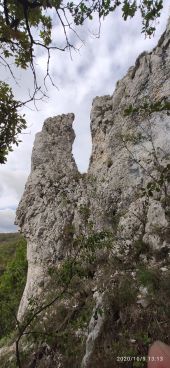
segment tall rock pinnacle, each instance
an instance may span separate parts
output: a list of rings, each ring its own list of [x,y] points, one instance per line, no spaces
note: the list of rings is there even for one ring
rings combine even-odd
[[[116,360],[116,356],[132,352],[135,358],[138,354],[146,354],[146,345],[157,337],[158,332],[167,341],[167,331],[170,327],[167,312],[168,298],[167,300],[168,271],[170,248],[169,232],[170,224],[170,32],[170,19],[166,30],[160,39],[157,46],[150,52],[143,52],[137,59],[135,65],[129,69],[125,77],[119,81],[112,96],[96,97],[93,102],[91,114],[92,151],[88,173],[82,175],[78,171],[72,153],[74,134],[72,127],[74,114],[63,115],[47,119],[41,132],[36,135],[32,156],[32,167],[23,196],[18,207],[16,221],[27,240],[28,273],[26,286],[20,305],[18,317],[21,322],[30,307],[30,300],[36,301],[39,305],[57,294],[62,288],[62,295],[55,304],[51,303],[51,309],[45,311],[38,326],[44,339],[42,344],[33,342],[34,351],[28,354],[30,364],[23,367],[90,368],[119,368],[123,362]],[[27,349],[22,342],[23,353]],[[158,292],[162,297],[160,306]],[[135,365],[125,365],[129,368]]]

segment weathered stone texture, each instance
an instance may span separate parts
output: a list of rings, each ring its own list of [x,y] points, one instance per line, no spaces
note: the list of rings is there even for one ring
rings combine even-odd
[[[112,252],[116,256],[120,256],[126,263],[125,256],[130,257],[134,243],[141,239],[154,249],[159,249],[170,246],[167,235],[163,240],[162,233],[168,233],[169,222],[167,214],[169,210],[170,203],[165,203],[169,197],[169,187],[165,178],[162,184],[158,183],[162,170],[170,161],[170,117],[166,108],[170,102],[170,21],[156,48],[150,53],[144,52],[138,58],[134,67],[130,68],[126,76],[118,83],[113,96],[96,97],[93,102],[91,114],[91,127],[93,148],[88,173],[81,175],[78,171],[72,153],[72,146],[74,138],[72,123],[74,118],[73,114],[63,115],[52,118],[46,120],[41,133],[36,136],[32,157],[32,169],[26,185],[25,191],[17,211],[17,222],[28,241],[28,276],[26,286],[19,310],[19,319],[23,316],[27,308],[29,299],[42,293],[50,279],[48,272],[50,266],[59,265],[68,252],[73,237],[81,234],[88,236],[92,230],[96,232],[106,230],[116,234]],[[90,358],[95,348],[94,338],[98,338],[102,324],[102,316],[95,325],[92,315],[86,346],[86,352],[82,362],[82,368],[91,367]],[[147,102],[148,106],[157,104],[163,107],[160,111],[153,111],[149,114],[142,106]],[[147,188],[148,183],[156,184],[157,191],[153,185],[152,193],[148,195]],[[138,303],[146,307],[144,291]],[[124,112],[131,106],[137,111],[128,115]]]

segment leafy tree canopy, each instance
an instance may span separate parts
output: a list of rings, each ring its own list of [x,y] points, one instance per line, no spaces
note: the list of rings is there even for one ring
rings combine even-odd
[[[69,37],[71,30],[78,38],[79,36],[76,27],[84,24],[86,19],[92,20],[96,13],[100,24],[100,19],[103,18],[120,7],[122,12],[122,16],[124,20],[131,18],[135,15],[138,10],[141,12],[142,20],[142,30],[147,36],[151,36],[155,30],[155,20],[158,18],[163,7],[163,0],[85,0],[64,2],[63,0],[0,0],[0,63],[7,68],[10,74],[15,78],[14,73],[9,62],[13,58],[15,65],[23,70],[31,67],[34,79],[34,92],[30,100],[35,100],[36,93],[42,89],[38,86],[34,61],[38,48],[44,49],[47,53],[47,68],[44,83],[47,77],[52,81],[49,70],[50,54],[51,50],[58,50],[62,51],[69,50],[76,47],[71,42]],[[27,125],[23,117],[18,112],[18,107],[28,102],[19,102],[15,101],[10,87],[1,81],[0,86],[1,107],[0,118],[0,163],[5,163],[8,151],[12,149],[11,144],[18,144],[17,134]],[[60,24],[63,30],[63,43],[61,46],[58,39],[52,39],[52,33],[53,29],[56,24]]]
[[[18,105],[19,107],[19,102],[15,101],[12,91],[8,84],[0,81],[0,163],[5,163],[7,159],[8,152],[12,150],[12,144],[18,145],[20,141],[18,138],[18,134],[26,127],[26,122],[23,115],[22,117],[17,111]]]

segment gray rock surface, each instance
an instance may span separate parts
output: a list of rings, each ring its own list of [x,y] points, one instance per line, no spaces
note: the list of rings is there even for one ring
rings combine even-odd
[[[18,208],[16,222],[20,227],[28,242],[28,273],[27,282],[17,317],[21,320],[28,307],[29,300],[45,292],[46,286],[50,281],[49,268],[54,265],[58,267],[71,250],[71,245],[74,238],[81,235],[88,236],[93,232],[108,231],[115,236],[111,251],[112,257],[118,257],[126,263],[126,259],[131,256],[134,244],[141,240],[154,250],[170,247],[168,235],[170,203],[169,197],[170,193],[167,164],[170,164],[170,117],[166,107],[170,107],[170,21],[156,48],[150,53],[144,52],[138,58],[134,67],[130,68],[126,76],[118,82],[113,96],[96,97],[93,102],[91,114],[92,152],[88,173],[81,175],[78,171],[72,153],[72,147],[74,136],[72,125],[74,114],[63,115],[47,119],[44,124],[42,131],[36,135],[32,157],[32,169],[26,185],[25,191]],[[94,324],[94,319],[92,314],[87,335],[85,355],[82,359],[82,368],[98,367],[89,361],[96,344],[94,340],[98,338],[103,325],[102,317],[98,319],[98,323]],[[139,290],[142,306],[146,307],[148,303],[145,299],[145,288]],[[100,278],[100,267],[96,269],[93,287]],[[109,279],[116,277],[117,273],[113,272]],[[144,264],[148,260],[143,256]],[[151,264],[157,262],[152,258]],[[92,337],[92,346],[89,342]]]
[[[32,169],[26,185],[25,191],[17,212],[17,222],[28,241],[27,256],[29,264],[27,282],[26,286],[19,310],[18,316],[22,315],[27,307],[28,300],[41,292],[45,286],[49,279],[48,272],[49,266],[56,263],[60,259],[62,259],[67,250],[66,246],[69,241],[69,234],[66,230],[72,223],[76,204],[75,191],[77,184],[78,171],[72,153],[72,146],[74,139],[74,133],[72,126],[74,118],[73,114],[59,116],[55,118],[50,118],[45,121],[42,131],[36,135],[32,158]]]

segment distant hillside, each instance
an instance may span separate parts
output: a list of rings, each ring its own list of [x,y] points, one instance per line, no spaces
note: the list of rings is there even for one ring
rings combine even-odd
[[[18,241],[19,240],[22,238],[22,235],[18,233],[0,233],[0,275],[4,272],[8,263],[8,262],[12,260],[15,254]]]

